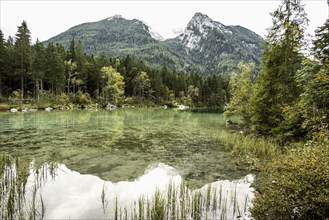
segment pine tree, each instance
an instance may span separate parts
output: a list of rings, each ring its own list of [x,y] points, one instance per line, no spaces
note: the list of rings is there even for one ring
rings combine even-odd
[[[299,0],[283,0],[278,9],[272,14],[273,18],[273,25],[270,29],[265,43],[260,74],[255,85],[255,94],[252,99],[252,128],[256,131],[262,134],[270,134],[278,137],[289,128],[288,127],[282,128],[284,125],[285,112],[293,106],[299,96],[300,91],[297,87],[295,77],[297,72],[300,68],[303,57],[301,51],[303,44],[304,31],[308,21],[304,9]]]
[[[87,73],[85,69],[85,64],[87,60],[83,47],[82,42],[79,40],[75,46],[75,57],[76,61],[75,62],[77,65],[77,73],[79,73],[76,77],[76,85],[74,86],[78,87],[78,91],[80,89],[83,84],[85,84],[87,77]]]
[[[18,27],[18,30],[15,37],[15,52],[17,56],[17,58],[16,62],[18,63],[18,67],[17,71],[19,72],[21,84],[21,99],[25,98],[24,97],[24,94],[25,80],[27,73],[29,70],[31,62],[31,41],[30,32],[25,21],[23,21],[21,25],[21,26]]]
[[[33,45],[32,49],[33,53],[33,57],[31,71],[31,77],[35,82],[35,96],[38,103],[39,101],[39,90],[43,90],[43,81],[45,77],[46,65],[46,52],[45,48],[41,42],[37,39],[36,43]]]
[[[4,67],[6,63],[6,57],[7,57],[5,45],[5,40],[2,32],[0,29],[0,99],[1,101],[2,93],[2,78],[4,75],[5,68]]]
[[[61,56],[59,52],[60,51],[57,51],[55,46],[51,43],[50,42],[47,46],[46,51],[46,70],[45,74],[47,81],[50,85],[50,89],[57,94],[59,94],[63,89],[65,85],[65,70],[64,61]]]
[[[75,40],[73,37],[70,42],[69,48],[67,52],[67,55],[66,60],[72,60],[72,62],[75,62],[76,60],[75,45]]]
[[[329,135],[329,47],[328,49],[329,41],[329,19],[327,19],[324,25],[320,27],[316,30],[315,39],[313,42],[314,47],[312,49],[313,54],[315,59],[313,61],[305,60],[302,71],[300,71],[299,78],[299,85],[303,90],[300,103],[304,121],[303,126],[311,135],[312,138],[319,140],[323,142],[324,140],[329,141],[328,137]]]

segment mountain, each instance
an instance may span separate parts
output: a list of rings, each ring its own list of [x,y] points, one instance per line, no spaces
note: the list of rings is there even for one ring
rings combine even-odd
[[[208,16],[200,13],[196,13],[188,24],[183,33],[177,37],[177,40],[184,44],[187,49],[187,53],[193,58],[193,60],[197,65],[206,67],[206,70],[212,72],[220,69],[222,72],[229,71],[234,66],[242,60],[256,62],[254,63],[259,63],[259,59],[261,55],[262,38],[255,33],[241,26],[226,26],[209,18]]]
[[[241,26],[226,26],[216,21],[214,21],[206,15],[200,13],[196,13],[187,25],[183,32],[175,38],[164,40],[163,37],[142,21],[135,19],[129,20],[117,15],[95,22],[86,23],[75,26],[64,32],[44,42],[46,44],[51,42],[63,44],[67,49],[72,38],[76,40],[81,40],[86,52],[90,54],[96,54],[105,53],[111,56],[118,57],[129,55],[144,60],[152,65],[159,66],[165,65],[176,70],[187,72],[193,70],[206,74],[225,72],[230,71],[235,68],[241,60],[259,63],[261,51],[262,38],[253,32]]]

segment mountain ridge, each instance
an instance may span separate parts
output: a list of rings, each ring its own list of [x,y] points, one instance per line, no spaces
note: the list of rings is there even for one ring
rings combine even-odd
[[[154,66],[161,66],[165,65],[176,70],[185,72],[196,71],[205,74],[210,74],[225,73],[234,69],[240,61],[252,62],[259,63],[261,51],[262,38],[258,35],[248,29],[241,26],[227,26],[217,21],[212,20],[209,16],[198,12],[191,19],[182,33],[175,38],[165,39],[151,27],[141,20],[135,19],[125,19],[120,15],[116,15],[94,22],[87,22],[72,27],[66,31],[47,40],[43,43],[47,44],[51,42],[63,44],[67,49],[72,38],[81,41],[87,53],[96,55],[102,53],[116,57],[120,57],[130,55],[143,60]]]

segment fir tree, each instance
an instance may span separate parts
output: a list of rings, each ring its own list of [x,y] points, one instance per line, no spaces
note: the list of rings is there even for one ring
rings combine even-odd
[[[38,103],[39,101],[39,91],[40,89],[43,90],[43,80],[45,76],[46,66],[46,52],[45,48],[41,42],[37,39],[36,43],[33,45],[32,49],[33,53],[33,57],[31,71],[31,76],[32,78],[35,82],[35,93],[37,101]]]
[[[27,73],[29,70],[31,62],[31,47],[30,32],[25,21],[23,21],[21,25],[21,26],[18,27],[18,30],[15,37],[15,51],[17,59],[16,61],[18,65],[17,68],[17,72],[19,72],[21,84],[21,99],[25,98],[24,97],[24,94],[25,80]]]
[[[313,61],[309,60],[305,60],[302,71],[301,70],[298,78],[300,87],[303,91],[299,105],[304,118],[303,126],[311,135],[311,137],[321,141],[329,141],[328,137],[329,135],[329,47],[328,49],[329,41],[329,19],[327,19],[324,25],[317,29],[314,42],[313,41],[314,46],[312,50],[315,59]]]
[[[5,40],[2,32],[0,29],[0,100],[2,96],[2,78],[4,75],[5,68],[4,67],[6,64],[6,59],[7,53],[6,55]]]
[[[252,100],[252,128],[256,131],[262,134],[270,134],[278,137],[287,131],[288,127],[284,128],[284,113],[290,106],[294,105],[300,93],[297,87],[295,77],[298,70],[300,69],[302,60],[302,52],[304,31],[308,21],[304,9],[299,0],[284,0],[279,7],[273,14],[273,24],[269,31],[264,48],[262,59],[261,71],[256,83],[255,90],[255,94]]]

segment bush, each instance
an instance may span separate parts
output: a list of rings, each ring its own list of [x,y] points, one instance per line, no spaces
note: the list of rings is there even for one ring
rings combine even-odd
[[[77,96],[77,103],[82,106],[87,106],[92,104],[92,100],[89,94],[90,93],[84,93],[80,91],[78,91]]]
[[[10,105],[6,103],[0,103],[0,111],[5,111],[10,109]]]
[[[328,219],[329,217],[329,145],[318,144],[315,146],[307,146],[295,151],[290,151],[286,154],[264,165],[255,182],[256,192],[253,209],[251,210],[252,214],[255,219]]]

